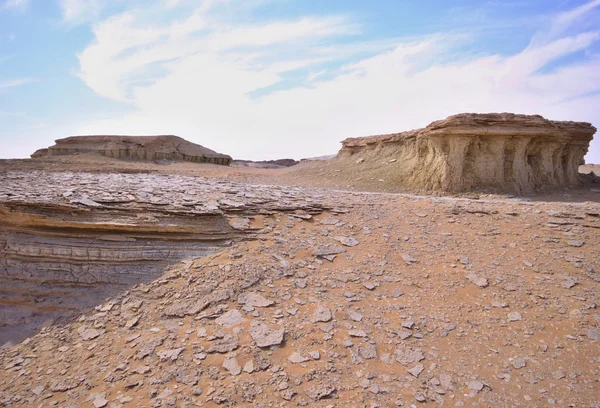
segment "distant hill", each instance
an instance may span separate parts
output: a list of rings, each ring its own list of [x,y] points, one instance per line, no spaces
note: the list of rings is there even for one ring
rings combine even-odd
[[[188,141],[180,137],[172,135],[144,136],[99,135],[91,136],[74,136],[56,140],[56,144],[45,149],[41,149],[32,154],[32,158],[80,153],[98,153],[105,156],[121,159],[148,160],[181,160],[200,163],[212,163],[222,165],[229,165],[233,159],[228,155],[221,154],[205,147]]]
[[[256,161],[236,159],[232,161],[231,165],[238,167],[264,168],[284,168],[293,166],[299,163],[299,162],[293,159],[282,159],[262,161]]]

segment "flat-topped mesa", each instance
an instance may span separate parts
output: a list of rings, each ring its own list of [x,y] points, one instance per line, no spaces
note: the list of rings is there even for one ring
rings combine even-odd
[[[521,194],[543,189],[561,187],[575,187],[582,184],[582,176],[578,171],[596,130],[590,123],[551,121],[537,115],[524,115],[508,113],[473,114],[465,113],[452,116],[432,123],[425,128],[396,134],[346,139],[337,157],[341,160],[358,155],[367,163],[389,159],[387,163],[395,162],[391,169],[399,185],[418,190],[456,192],[483,190]]]
[[[147,136],[140,136],[96,135],[94,136],[74,136],[56,140],[55,145],[45,149],[41,149],[32,154],[32,158],[48,156],[53,156],[77,153],[98,153],[108,157],[141,160],[181,160],[200,163],[211,163],[223,165],[229,165],[232,159],[230,156],[218,153],[212,150],[179,137],[171,135]]]

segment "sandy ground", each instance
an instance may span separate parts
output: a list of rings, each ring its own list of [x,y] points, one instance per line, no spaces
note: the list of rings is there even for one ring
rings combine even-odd
[[[24,343],[0,351],[0,406],[95,406],[99,407],[200,406],[437,407],[598,407],[600,400],[600,189],[588,188],[526,198],[486,195],[476,197],[438,197],[350,191],[352,175],[340,175],[340,180],[325,181],[326,164],[300,164],[308,176],[301,178],[296,170],[237,169],[187,163],[166,166],[93,160],[83,164],[63,158],[42,162],[44,170],[82,170],[128,172],[169,172],[253,183],[303,185],[316,198],[344,205],[349,210],[342,213],[327,212],[305,219],[282,212],[253,216],[248,222],[258,231],[256,239],[238,242],[222,252],[175,266],[158,280],[136,286],[107,300],[69,324],[50,326]],[[3,162],[0,169],[40,170],[40,162]]]
[[[237,167],[220,166],[211,164],[183,162],[172,162],[162,163],[121,160],[93,154],[77,154],[72,155],[49,157],[32,160],[28,159],[0,160],[0,171],[40,170],[49,171],[73,171],[133,173],[174,174],[226,179],[258,184],[273,184],[332,189],[344,191],[363,191],[385,193],[413,193],[401,189],[390,175],[390,166],[399,165],[398,163],[389,163],[371,168],[360,167],[349,169],[345,165],[329,160],[304,161],[294,167],[277,169],[257,168],[243,166]],[[540,192],[528,196],[523,199],[538,201],[579,202],[600,200],[600,184],[578,189],[566,189],[548,192]],[[508,195],[489,193],[463,194],[459,196],[470,198],[493,198],[500,199]],[[600,165],[593,165],[580,166],[581,174],[587,174],[593,171],[600,175]],[[364,177],[367,172],[370,177]]]
[[[593,172],[598,175],[600,175],[600,165],[594,164],[587,164],[579,167],[579,169],[580,173],[587,174],[591,172]]]

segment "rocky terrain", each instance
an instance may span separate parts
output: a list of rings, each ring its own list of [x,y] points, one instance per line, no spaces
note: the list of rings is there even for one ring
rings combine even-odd
[[[30,156],[34,158],[62,155],[88,153],[96,153],[104,156],[121,159],[152,160],[180,160],[198,163],[212,163],[222,165],[229,165],[232,159],[230,156],[218,153],[205,147],[172,135],[148,136],[141,136],[95,135],[93,136],[73,136],[56,140],[54,146],[38,150]]]
[[[27,160],[0,160],[0,407],[313,407],[600,407],[600,188],[594,175],[573,174],[594,130],[591,125],[548,121],[538,116],[502,115],[457,115],[421,130],[394,135],[346,140],[338,157],[328,160],[306,160],[290,168],[233,167],[179,160],[121,160],[128,155],[79,150]],[[438,195],[399,194],[420,184]],[[460,195],[441,196],[446,189],[462,191]]]
[[[294,166],[300,162],[293,159],[282,159],[261,161],[241,160],[236,159],[232,161],[231,165],[239,167],[262,168],[268,168],[272,169],[285,168]]]
[[[109,295],[117,293],[136,283],[149,281],[160,276],[168,265],[180,260],[206,255],[231,244],[232,239],[248,238],[256,230],[249,225],[246,217],[275,211],[294,212],[303,217],[327,210],[317,197],[309,196],[293,188],[245,186],[234,183],[175,176],[80,173],[12,172],[4,175],[0,189],[0,247],[2,251],[0,262],[0,345],[8,341],[22,340],[51,318],[64,317],[96,304]]]
[[[596,164],[587,164],[580,166],[579,172],[585,174],[589,174],[593,172],[597,177],[600,177],[600,165]]]
[[[362,166],[373,173],[383,167],[396,184],[412,190],[451,192],[487,191],[526,194],[539,190],[582,186],[583,180],[577,169],[583,160],[596,129],[588,123],[550,121],[538,115],[496,114],[459,114],[433,123],[425,128],[396,134],[346,139],[337,159],[341,167]]]
[[[591,407],[599,405],[600,353],[599,275],[600,209],[599,201],[578,203],[543,203],[519,199],[488,200],[347,192],[260,185],[178,175],[3,172],[1,198],[5,226],[22,233],[48,224],[50,235],[57,236],[61,223],[88,223],[87,231],[115,221],[121,243],[150,229],[168,243],[171,229],[187,229],[186,233],[208,236],[204,217],[219,215],[223,221],[213,232],[231,243],[171,265],[162,275],[138,284],[129,283],[72,319],[60,319],[21,343],[0,349],[0,405],[46,407],[259,406],[464,406]],[[12,235],[6,244],[8,259],[16,259],[15,249],[23,243]],[[28,241],[25,262],[34,263],[35,245]],[[118,214],[140,214],[139,218],[119,218]],[[188,223],[173,221],[184,213]]]

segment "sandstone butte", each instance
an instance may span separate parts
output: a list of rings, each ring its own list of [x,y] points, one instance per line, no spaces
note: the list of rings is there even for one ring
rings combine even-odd
[[[169,135],[147,136],[93,135],[95,136],[74,136],[56,140],[55,145],[45,149],[41,149],[32,154],[31,158],[79,153],[98,153],[108,157],[124,159],[149,160],[181,160],[200,163],[212,163],[222,165],[229,165],[232,159],[230,156],[218,153],[203,146],[185,140],[177,136]]]
[[[464,113],[433,122],[425,128],[399,133],[346,139],[337,157],[338,161],[350,158],[358,164],[368,167],[369,163],[380,162],[384,159],[398,163],[392,171],[397,183],[410,189],[430,191],[455,192],[464,192],[476,190],[491,190],[523,194],[542,189],[580,186],[583,180],[578,171],[596,130],[591,124],[582,122],[558,121],[547,120],[541,116],[506,113],[472,114]]]

